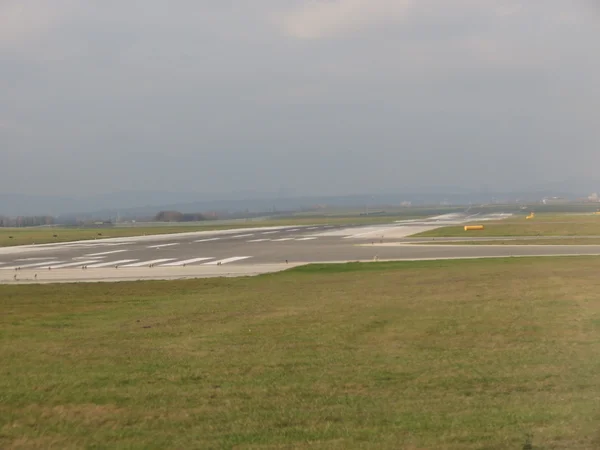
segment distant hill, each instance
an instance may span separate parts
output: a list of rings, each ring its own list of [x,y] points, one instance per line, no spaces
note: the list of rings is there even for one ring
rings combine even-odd
[[[0,194],[0,215],[14,216],[23,215],[39,215],[66,216],[81,215],[94,218],[113,218],[118,215],[122,217],[152,216],[162,210],[175,210],[184,213],[219,211],[237,212],[242,211],[255,212],[287,211],[323,205],[338,207],[372,208],[385,205],[399,205],[405,201],[410,201],[413,205],[454,204],[487,203],[495,200],[499,201],[506,200],[537,201],[546,196],[558,196],[575,199],[600,190],[600,182],[597,189],[593,190],[595,183],[589,182],[581,185],[575,192],[564,191],[559,184],[535,187],[523,192],[483,192],[452,187],[437,186],[418,192],[380,193],[327,196],[282,197],[274,193],[240,192],[217,196],[185,192],[148,191],[140,192],[130,191],[82,197],[75,197],[11,194]]]
[[[158,210],[163,205],[194,202],[201,200],[209,200],[209,197],[202,198],[202,194],[159,191],[123,191],[113,193],[79,197],[52,196],[17,194],[0,194],[0,215],[21,215],[46,214],[55,216],[65,214],[87,213],[97,211],[119,211],[134,208],[147,208],[152,211]]]
[[[215,199],[207,198],[200,194],[160,192],[125,192],[81,198],[15,194],[0,194],[0,215],[14,216],[19,215],[50,215],[55,216],[81,214],[102,217],[114,216],[118,214],[122,216],[153,215],[162,210],[175,210],[186,213],[210,211],[241,211],[258,212],[280,210],[292,210],[322,205],[345,207],[362,207],[366,205],[373,206],[377,204],[399,204],[406,199],[419,202],[438,202],[446,199],[459,201],[462,194],[455,196],[443,194],[415,194],[409,199],[407,195],[395,194],[372,194],[337,196],[320,196],[279,198],[274,195],[240,195],[236,198],[222,198]]]

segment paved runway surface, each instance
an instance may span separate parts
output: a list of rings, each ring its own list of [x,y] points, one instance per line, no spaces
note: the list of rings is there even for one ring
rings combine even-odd
[[[295,265],[314,262],[439,259],[520,256],[579,255],[600,255],[600,246],[489,245],[466,246],[462,245],[411,245],[409,235],[442,226],[464,223],[469,219],[465,216],[450,215],[420,221],[400,222],[387,225],[369,226],[303,226],[203,232],[129,238],[120,238],[0,249],[0,282],[31,281],[89,281],[157,278],[164,279],[186,277],[255,274],[278,270]]]

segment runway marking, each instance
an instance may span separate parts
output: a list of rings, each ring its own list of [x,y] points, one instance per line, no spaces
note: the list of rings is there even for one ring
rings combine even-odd
[[[170,243],[168,244],[164,244],[158,245],[150,246],[146,247],[152,249],[157,249],[165,247],[176,246],[181,244],[177,243]]]
[[[81,247],[109,247],[113,247],[127,245],[131,243],[110,243],[98,242],[100,243],[88,244],[77,244],[69,246],[74,248]]]
[[[225,264],[250,258],[252,258],[249,256],[241,256],[237,257],[233,257],[215,261],[212,261],[208,263],[203,264],[205,265],[214,265]]]
[[[294,238],[283,238],[279,239],[274,239],[273,242],[280,242],[294,240]]]
[[[46,261],[46,262],[39,263],[41,262],[36,263],[21,265],[5,267],[1,267],[0,270],[12,270],[20,268],[22,269],[27,268],[33,268],[46,265],[46,266],[52,264],[58,264],[63,262],[65,261]]]
[[[113,250],[115,251],[100,252],[102,253],[87,254],[83,256],[85,256],[87,257],[102,256],[119,253],[125,252],[128,250]]]
[[[205,242],[216,241],[222,239],[220,238],[208,238],[210,239],[205,239],[193,241],[199,243]]]
[[[359,237],[369,235],[376,235],[372,238],[377,238],[384,235],[383,233],[386,231],[398,227],[388,227],[390,228],[377,229],[366,232],[361,233],[344,237],[344,239],[358,238]]]
[[[266,238],[264,239],[258,239],[246,241],[250,243],[259,242],[263,242],[270,241],[270,239],[266,239]]]
[[[307,237],[303,238],[299,238],[295,240],[297,241],[304,241],[315,240],[318,238],[314,237]]]
[[[83,256],[85,257],[75,257],[71,258],[75,261],[78,260],[88,260],[91,258],[89,257]],[[95,260],[93,261],[98,261],[98,262],[104,258],[98,257],[92,257],[91,259]]]
[[[307,228],[307,230],[314,230],[320,227],[309,227],[311,228]]]
[[[88,268],[99,268],[113,266],[119,265],[136,261],[139,261],[136,259],[129,259],[127,260],[123,260],[108,262],[100,263],[98,264],[88,265]]]
[[[291,232],[295,232],[300,230],[297,228],[296,229],[291,229],[285,231]]]
[[[279,233],[280,232],[278,229],[277,231],[272,231],[266,232],[260,233],[264,235]]]
[[[231,237],[233,238],[238,238],[249,237],[254,235],[254,233],[250,233],[252,234],[245,234],[234,236]]]
[[[86,265],[92,263],[96,263],[99,261],[95,260],[90,260],[88,261],[81,261],[64,264],[52,265],[47,266],[43,266],[44,268],[48,267],[52,269],[68,268],[69,267],[81,266]]]
[[[34,257],[30,258],[17,259],[16,262],[25,261],[40,261],[56,259],[53,257]]]
[[[84,248],[97,247],[101,245],[99,244],[91,244],[73,243],[66,243],[62,244],[56,244],[57,247],[72,248]]]
[[[175,260],[175,258],[163,258],[165,259],[160,259],[145,261],[138,262],[136,263],[123,265],[122,267],[140,267],[148,265],[171,261]]]
[[[169,263],[164,264],[160,264],[160,267],[179,266],[186,264],[192,264],[192,263],[214,259],[214,257],[200,257],[202,258],[197,258],[180,261],[177,261]]]

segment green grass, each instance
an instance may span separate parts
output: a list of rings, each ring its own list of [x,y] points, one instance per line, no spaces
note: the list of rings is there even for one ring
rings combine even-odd
[[[536,214],[534,218],[529,220],[537,222],[541,222],[548,223],[546,222],[563,223],[597,223],[600,218],[600,215],[591,213],[581,214],[583,213],[573,214],[556,214],[542,213],[540,214]],[[527,220],[524,215],[517,216],[514,218],[518,221]]]
[[[530,433],[534,449],[587,449],[600,447],[599,421],[600,369],[600,258],[521,259],[330,265],[306,266],[282,273],[252,278],[106,284],[0,286],[0,448],[99,448],[348,449],[521,449]]]
[[[600,215],[539,215],[531,220],[527,220],[523,217],[494,222],[474,222],[467,225],[484,225],[485,230],[464,232],[464,226],[457,226],[445,227],[417,234],[411,237],[497,237],[524,236],[546,236],[550,237],[557,236],[600,236]]]
[[[27,228],[0,228],[0,247],[37,244],[44,244],[58,242],[69,242],[83,240],[151,235],[205,231],[275,226],[318,225],[375,224],[388,223],[399,218],[391,216],[383,217],[336,216],[332,217],[323,217],[307,218],[303,217],[293,218],[273,219],[257,221],[239,222],[233,224],[215,225],[208,222],[204,224],[191,226],[179,225],[139,226],[92,228],[41,227]]]
[[[550,238],[532,239],[504,239],[482,240],[452,241],[431,241],[418,244],[431,245],[600,245],[600,237],[584,238],[575,238],[554,239]]]

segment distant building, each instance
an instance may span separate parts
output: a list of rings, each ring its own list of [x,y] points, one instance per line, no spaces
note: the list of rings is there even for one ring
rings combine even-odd
[[[588,198],[589,201],[594,202],[600,202],[600,198],[598,194],[599,193],[592,193]]]

